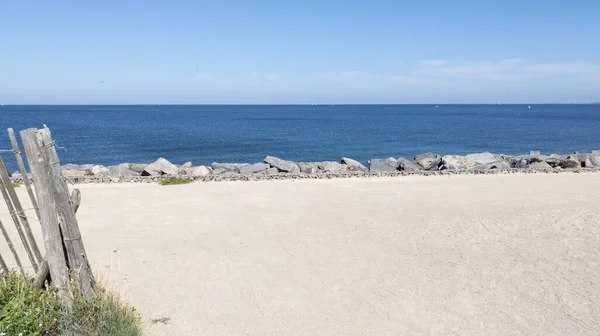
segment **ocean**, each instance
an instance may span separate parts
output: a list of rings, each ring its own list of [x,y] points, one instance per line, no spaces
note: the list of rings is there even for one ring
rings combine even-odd
[[[23,129],[48,125],[58,146],[65,147],[58,152],[62,163],[92,163],[110,165],[126,162],[149,163],[162,156],[178,165],[190,160],[195,165],[217,162],[261,162],[266,154],[296,161],[336,161],[345,156],[367,163],[367,159],[404,156],[409,157],[426,152],[445,154],[465,154],[484,151],[513,155],[527,153],[531,150],[562,154],[600,149],[600,105],[573,105],[256,105],[139,105],[117,106],[102,105],[86,106],[0,106],[0,149],[11,149],[6,129],[12,126],[17,132]],[[17,170],[13,153],[1,153],[11,171]]]

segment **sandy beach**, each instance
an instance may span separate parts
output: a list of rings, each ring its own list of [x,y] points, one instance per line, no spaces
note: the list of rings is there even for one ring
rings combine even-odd
[[[78,217],[90,260],[98,277],[139,309],[145,321],[167,317],[168,324],[149,324],[148,329],[158,335],[600,335],[600,174],[515,174],[507,175],[404,177],[319,180],[199,183],[176,186],[161,186],[154,184],[95,184],[75,186],[83,192]],[[14,227],[2,203],[0,219],[9,227]],[[0,252],[9,261],[13,262],[2,242]],[[17,189],[22,201],[28,199],[23,187]]]

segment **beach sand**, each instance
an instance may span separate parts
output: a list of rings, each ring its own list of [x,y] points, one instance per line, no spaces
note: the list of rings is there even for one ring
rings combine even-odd
[[[514,174],[506,175],[450,176],[247,182],[195,183],[177,186],[129,184],[76,186],[83,194],[78,217],[88,254],[98,278],[140,309],[145,321],[168,317],[169,323],[149,325],[148,329],[157,335],[600,335],[600,174]],[[6,259],[11,259],[2,241],[0,251]],[[13,226],[8,215],[0,216],[6,226]],[[23,187],[18,190],[22,200],[27,198]],[[2,203],[0,213],[6,212]]]

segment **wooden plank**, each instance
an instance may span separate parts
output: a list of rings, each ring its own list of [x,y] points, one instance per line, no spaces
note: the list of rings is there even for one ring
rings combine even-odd
[[[9,195],[7,191],[7,187],[4,175],[5,173],[7,178],[8,176],[6,171],[1,158],[0,159],[0,192],[4,199],[12,219],[14,223],[23,246],[35,271],[37,272],[37,262],[28,242],[27,238],[24,233],[21,223],[13,205]],[[8,177],[8,183],[12,188],[12,185]]]
[[[78,210],[81,203],[81,193],[79,189],[75,188],[72,192],[70,197],[70,201],[73,209],[73,212],[76,214]]]
[[[25,186],[33,207],[35,210],[38,220],[40,220],[40,215],[39,210],[35,196],[33,191],[31,185],[25,165],[23,160],[15,133],[12,128],[8,128],[8,132],[9,136],[17,162],[20,172],[23,178],[23,182]]]
[[[20,132],[23,145],[35,185],[36,197],[40,212],[44,242],[49,269],[53,285],[58,291],[58,295],[67,311],[71,310],[73,299],[73,294],[70,281],[65,254],[63,249],[62,238],[59,225],[55,202],[49,176],[46,169],[49,165],[49,161],[42,153],[41,147],[38,141],[36,133],[37,129],[31,128]]]
[[[0,178],[4,181],[5,187],[11,199],[18,216],[21,221],[24,230],[29,242],[31,249],[34,254],[38,263],[41,263],[42,257],[36,241],[31,229],[29,222],[22,205],[11,182],[5,164],[0,157]]]
[[[95,281],[87,256],[75,213],[69,197],[68,185],[62,174],[60,164],[55,145],[52,139],[50,130],[46,127],[37,131],[39,143],[42,149],[42,155],[46,158],[49,163],[47,169],[59,219],[59,223],[62,230],[64,246],[69,266],[71,273],[78,285],[82,295],[87,298],[92,297],[95,293]]]
[[[31,286],[31,288],[38,289],[42,289],[46,280],[47,278],[48,280],[49,272],[49,267],[48,262],[47,260],[43,260]]]
[[[1,254],[0,255],[0,270],[1,270],[3,275],[5,276],[8,275],[9,271],[8,267],[3,258]]]
[[[4,236],[5,240],[9,247],[20,270],[23,275],[25,275],[25,271],[24,270],[17,252],[4,225],[0,219],[0,230]]]
[[[28,247],[25,241],[22,242],[28,249],[29,256],[35,271],[37,272],[37,266],[42,260],[42,256],[38,247],[27,218],[22,206],[11,181],[2,158],[0,158],[0,179],[4,185],[4,188],[8,194],[10,200],[7,199],[3,192],[7,205],[15,224],[19,221],[27,239]],[[13,208],[7,204],[12,201]],[[21,237],[23,233],[19,232]],[[23,240],[23,237],[20,238]]]
[[[32,288],[41,289],[44,285],[45,282],[49,275],[49,269],[47,260],[44,259],[42,264],[33,281]],[[70,198],[74,213],[76,213],[80,205],[81,201],[81,194],[79,189],[74,189],[72,193]]]

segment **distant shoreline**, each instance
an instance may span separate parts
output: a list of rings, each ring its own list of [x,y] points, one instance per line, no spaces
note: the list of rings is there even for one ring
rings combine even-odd
[[[339,174],[335,173],[309,174],[300,173],[298,174],[282,173],[271,175],[245,175],[241,174],[229,175],[218,175],[199,177],[186,177],[193,181],[198,182],[230,182],[241,181],[245,182],[260,181],[289,180],[341,179],[358,178],[365,179],[372,178],[401,177],[421,176],[425,177],[430,176],[455,176],[498,175],[514,175],[525,174],[529,175],[536,174],[540,175],[557,174],[600,174],[600,168],[581,168],[570,170],[549,170],[517,169],[486,171],[464,170],[431,171],[409,172],[375,173],[349,173]],[[139,176],[131,178],[117,181],[107,177],[66,177],[67,182],[74,185],[81,184],[133,184],[158,183],[164,177],[156,176]],[[19,183],[23,182],[22,178],[12,178],[12,182]]]
[[[538,151],[533,151],[528,154],[513,157],[486,152],[470,154],[465,156],[428,153],[421,154],[412,159],[403,158],[371,159],[366,166],[355,160],[344,157],[340,161],[308,162],[296,162],[268,156],[261,162],[252,164],[246,163],[224,163],[214,162],[209,166],[193,166],[191,162],[176,166],[162,157],[150,164],[139,164],[125,163],[115,166],[63,164],[61,168],[66,181],[73,184],[84,183],[141,183],[158,182],[167,177],[174,177],[203,182],[238,181],[248,181],[298,179],[368,178],[373,177],[428,176],[470,175],[532,174],[591,173],[600,172],[600,151],[595,150],[590,153],[577,153],[564,156],[542,154]],[[23,182],[23,176],[16,171],[11,178],[15,183]]]

